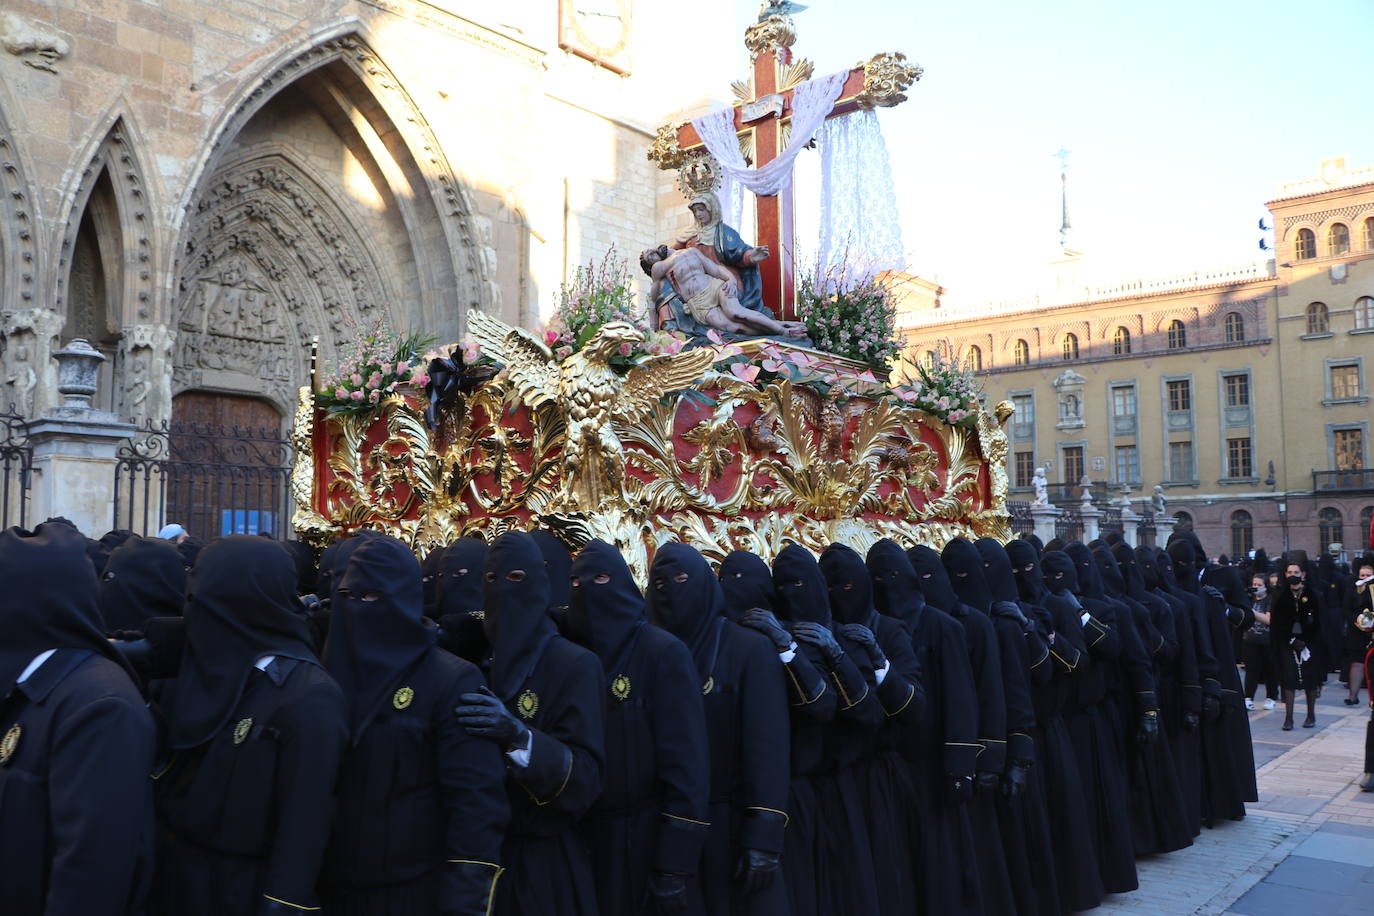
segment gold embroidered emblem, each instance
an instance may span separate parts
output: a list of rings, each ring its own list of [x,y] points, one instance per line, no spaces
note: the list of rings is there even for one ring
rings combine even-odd
[[[404,710],[410,706],[414,697],[414,690],[407,686],[399,688],[394,694],[393,699],[393,706],[398,710]]]
[[[708,677],[702,688],[703,695],[709,695],[713,691],[715,684],[713,675]]]
[[[236,724],[233,731],[233,743],[237,745],[241,744],[248,736],[253,724],[252,717],[240,719]]]
[[[0,742],[0,765],[7,764],[17,750],[18,744],[23,731],[22,726],[15,724],[6,732]]]
[[[539,708],[539,699],[536,693],[527,689],[521,693],[517,699],[517,709],[521,717],[527,719],[532,719],[536,714]]]
[[[623,701],[627,699],[631,692],[631,680],[627,675],[621,674],[615,677],[611,684],[611,694],[618,700]]]

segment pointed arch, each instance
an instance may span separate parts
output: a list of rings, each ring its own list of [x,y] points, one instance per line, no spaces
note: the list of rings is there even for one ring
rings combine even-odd
[[[401,202],[408,196],[394,185],[403,176],[415,193],[401,217],[411,226],[432,220],[443,232],[428,245],[414,244],[416,260],[427,267],[426,275],[436,278],[431,287],[422,291],[424,316],[431,322],[476,307],[490,310],[500,307],[490,222],[477,212],[466,185],[453,169],[421,109],[366,39],[365,26],[351,20],[317,32],[278,55],[257,72],[261,74],[243,86],[215,127],[176,213],[179,233],[186,234],[197,202],[205,196],[227,150],[249,121],[283,90],[322,70],[330,77],[324,94],[337,106],[349,106],[369,129],[360,139],[379,153],[383,148],[404,174],[385,176]],[[185,272],[180,265],[174,266],[173,277]]]
[[[68,191],[57,254],[52,305],[60,315],[67,316],[73,262],[83,222],[87,217],[93,194],[101,189],[101,229],[109,246],[101,245],[106,263],[119,267],[119,278],[114,288],[108,290],[112,319],[119,326],[150,318],[152,305],[154,248],[151,191],[137,136],[119,104],[107,116],[108,128],[99,137],[93,152],[89,154],[75,185]]]
[[[39,252],[35,239],[35,200],[32,196],[21,154],[9,125],[4,105],[0,103],[0,307],[8,309],[32,308],[35,300],[35,277],[39,275]]]

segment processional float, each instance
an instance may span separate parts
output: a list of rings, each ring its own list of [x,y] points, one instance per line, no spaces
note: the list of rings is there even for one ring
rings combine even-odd
[[[715,562],[737,548],[770,559],[792,541],[818,552],[834,541],[862,550],[880,538],[939,547],[955,536],[1008,538],[1005,422],[1011,405],[982,405],[960,417],[923,408],[911,392],[885,383],[889,371],[773,339],[728,344],[716,337],[681,350],[616,359],[643,341],[644,331],[620,320],[603,324],[575,354],[559,353],[544,336],[471,311],[467,328],[484,355],[484,367],[449,385],[425,418],[432,392],[401,386],[365,411],[334,415],[319,408],[313,390],[303,387],[294,423],[294,525],[301,538],[319,544],[356,529],[371,528],[399,537],[423,552],[467,535],[489,539],[507,530],[549,529],[574,548],[594,537],[618,546],[642,582],[656,545],[669,541],[687,542]],[[812,75],[810,62],[792,59],[795,25],[776,6],[745,33],[754,64],[753,84],[737,83],[734,124],[746,157],[766,165],[788,145],[792,92]],[[759,199],[759,241],[780,254],[762,269],[764,303],[786,318],[795,316],[790,201],[786,193]],[[920,72],[899,54],[884,54],[847,73],[831,114],[897,104]],[[719,187],[719,166],[691,125],[667,125],[647,153],[665,169],[676,169],[687,196]]]

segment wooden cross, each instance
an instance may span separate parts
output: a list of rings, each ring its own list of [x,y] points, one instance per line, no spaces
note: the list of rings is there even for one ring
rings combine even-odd
[[[753,165],[758,168],[776,159],[788,144],[794,88],[812,77],[813,65],[803,58],[794,62],[791,47],[797,35],[790,16],[775,12],[745,30],[745,42],[753,62],[752,86],[742,81],[732,84],[738,100],[733,107],[735,131],[743,138],[742,147],[752,148]],[[772,255],[759,265],[764,303],[785,320],[796,318],[795,230],[792,188],[790,184],[780,195],[756,197],[758,246],[768,246]],[[829,118],[846,115],[859,110],[895,106],[907,98],[902,92],[921,76],[921,67],[906,63],[903,53],[881,53],[850,71]],[[664,169],[689,169],[710,157],[691,122],[676,126],[664,125],[647,155]]]

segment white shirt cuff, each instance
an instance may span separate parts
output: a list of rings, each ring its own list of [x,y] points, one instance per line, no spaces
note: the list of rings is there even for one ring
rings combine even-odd
[[[782,663],[787,664],[791,662],[796,657],[797,645],[794,641],[787,650],[779,653],[779,656]]]
[[[882,684],[890,669],[890,661],[885,663],[882,668],[875,671],[875,677],[877,685],[881,685]]]
[[[1080,617],[1080,621],[1082,625],[1086,625],[1091,616],[1090,612],[1085,611]]]
[[[507,752],[507,756],[511,763],[518,768],[524,769],[529,766],[532,750],[532,735],[527,731],[523,744],[523,746],[518,746],[513,748]]]

